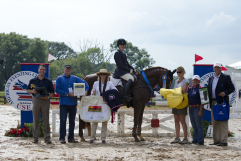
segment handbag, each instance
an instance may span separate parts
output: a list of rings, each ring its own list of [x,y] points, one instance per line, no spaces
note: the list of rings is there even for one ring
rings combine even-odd
[[[212,108],[213,108],[213,112],[214,120],[219,121],[225,121],[229,120],[230,106],[231,105],[226,104],[224,100],[224,96],[223,98],[223,102],[222,104],[218,104],[219,103],[219,99],[220,97],[219,95],[218,100],[217,105],[213,105]]]

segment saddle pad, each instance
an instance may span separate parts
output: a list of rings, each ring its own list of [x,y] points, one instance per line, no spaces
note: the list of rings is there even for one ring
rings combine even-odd
[[[100,122],[104,122],[109,120],[111,115],[111,110],[109,106],[104,102],[102,97],[100,96],[86,96],[81,98],[80,107],[79,111],[80,117],[83,121],[88,122],[96,122],[96,123]]]
[[[110,75],[110,80],[113,84],[114,86],[118,86],[119,85],[123,87],[123,85],[121,79],[116,79],[111,76]]]

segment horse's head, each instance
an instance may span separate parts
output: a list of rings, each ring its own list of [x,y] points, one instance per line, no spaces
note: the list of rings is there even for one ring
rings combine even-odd
[[[166,88],[169,89],[170,89],[173,79],[173,75],[176,71],[176,69],[172,71],[170,70],[168,70],[166,74],[167,75],[167,79],[166,82],[167,80],[166,84]]]
[[[149,68],[145,70],[145,73],[148,79],[153,87],[158,84],[161,87],[159,88],[163,88],[164,87],[169,89],[171,86],[173,79],[173,75],[176,71],[177,70],[171,71],[165,68],[161,67],[151,67],[153,68]],[[164,85],[163,87],[163,76],[166,75],[165,87]]]

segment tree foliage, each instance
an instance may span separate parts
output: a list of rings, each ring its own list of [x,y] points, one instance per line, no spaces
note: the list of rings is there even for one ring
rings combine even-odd
[[[2,33],[0,33],[0,59],[3,59],[4,61],[2,66],[0,66],[0,75],[3,80],[0,81],[2,81],[0,85],[0,90],[4,90],[4,84],[8,79],[10,77],[15,73],[20,71],[21,70],[20,63],[42,63],[46,62],[48,52],[47,43],[39,38],[37,38],[31,39],[24,35],[17,34],[14,32],[12,32],[8,34]]]
[[[152,67],[152,66],[155,62],[156,61],[152,58],[150,58],[150,55],[148,53],[145,49],[140,49],[136,46],[135,46],[130,42],[126,41],[126,46],[124,52],[126,53],[127,57],[128,60],[130,65],[134,67],[134,68],[138,70],[142,70],[146,68]],[[110,50],[111,52],[115,52],[117,49],[117,40],[113,40],[115,41],[111,44],[110,45]]]
[[[115,67],[115,64],[111,64],[105,60],[105,54],[101,52],[101,49],[97,47],[93,47],[88,49],[84,52],[82,52],[77,55],[77,58],[69,58],[55,61],[50,64],[50,75],[51,79],[56,79],[59,75],[63,74],[64,65],[67,64],[71,64],[72,68],[72,75],[75,75],[81,78],[82,78],[87,75],[98,72],[99,70],[104,68],[108,70],[109,72],[113,72]]]
[[[70,47],[63,42],[54,42],[46,41],[48,46],[48,50],[49,54],[50,54],[57,58],[57,60],[62,59],[73,57],[71,58],[77,58],[77,52],[76,52]]]

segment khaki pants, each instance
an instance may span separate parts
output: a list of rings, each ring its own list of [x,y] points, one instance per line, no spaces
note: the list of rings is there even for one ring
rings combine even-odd
[[[106,140],[107,126],[107,120],[106,122],[102,122],[101,138],[101,140]],[[96,135],[96,131],[97,129],[98,123],[92,123],[91,128],[91,135],[90,140],[94,140]]]
[[[33,107],[32,111],[33,117],[33,136],[34,140],[38,140],[39,136],[40,122],[40,116],[42,112],[42,116],[44,127],[44,132],[45,140],[50,140],[50,131],[49,120],[49,116],[50,100],[46,100],[34,97],[33,96],[32,104],[33,102]]]
[[[214,120],[213,113],[213,109],[211,108],[212,119],[213,131],[213,139],[214,143],[227,143],[228,141],[228,121],[218,121]],[[212,100],[212,105],[216,105],[217,103],[217,101]]]
[[[130,79],[134,82],[134,77],[129,73],[126,74],[120,77],[123,79],[127,81]]]

